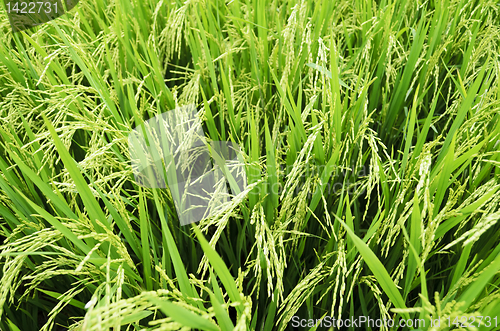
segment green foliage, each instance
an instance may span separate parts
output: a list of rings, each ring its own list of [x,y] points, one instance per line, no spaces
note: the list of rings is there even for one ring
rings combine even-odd
[[[52,330],[58,325],[71,330],[158,330],[189,328],[208,330],[290,330],[293,316],[304,318],[366,316],[383,319],[422,318],[428,330],[430,319],[500,315],[500,76],[500,7],[496,1],[443,0],[439,1],[288,1],[272,0],[216,1],[82,0],[69,14],[36,28],[13,34],[5,13],[1,15],[0,60],[0,330]],[[180,226],[169,189],[145,189],[136,184],[131,166],[127,135],[144,121],[178,106],[196,104],[209,141],[230,141],[241,146],[249,185],[217,214],[196,224]]]

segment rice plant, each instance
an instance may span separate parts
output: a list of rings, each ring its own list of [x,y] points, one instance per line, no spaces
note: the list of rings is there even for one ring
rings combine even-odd
[[[491,0],[387,1],[265,0],[225,1],[83,0],[59,18],[23,31],[12,30],[4,3],[0,24],[0,272],[0,330],[339,330],[499,330],[500,308],[500,4]],[[245,169],[246,185],[214,213],[199,222],[181,226],[173,187],[143,187],[134,175],[129,135],[153,118],[187,105],[195,105],[207,143],[222,141],[241,147],[241,158],[234,162]],[[368,317],[379,322],[351,325],[326,324],[326,320],[344,320]]]

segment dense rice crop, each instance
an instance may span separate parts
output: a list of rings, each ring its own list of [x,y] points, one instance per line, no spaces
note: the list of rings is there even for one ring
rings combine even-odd
[[[341,330],[473,330],[482,320],[481,330],[499,330],[500,310],[500,4],[487,0],[370,1],[192,0],[81,0],[70,12],[46,24],[13,34],[5,10],[1,13],[0,70],[0,330],[169,330],[176,329],[223,330],[316,330],[309,321],[329,317],[344,319],[361,316],[395,321],[395,325],[341,326]],[[138,186],[132,170],[127,136],[143,122],[175,108],[195,104],[208,141],[228,141],[241,146],[248,186],[218,213],[197,223],[180,226],[170,190]],[[424,325],[397,328],[402,319],[423,319]],[[431,326],[431,320],[441,319],[441,326]]]

